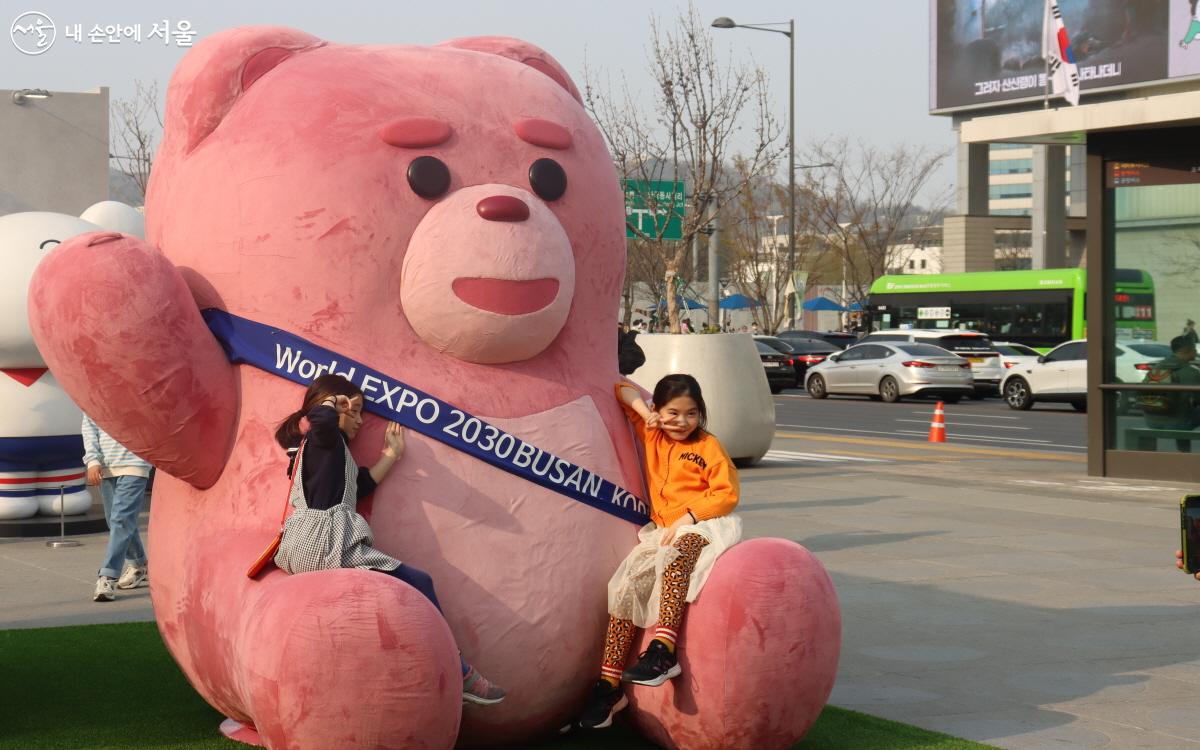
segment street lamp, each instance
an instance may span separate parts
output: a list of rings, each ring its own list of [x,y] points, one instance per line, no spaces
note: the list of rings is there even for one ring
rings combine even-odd
[[[24,105],[28,100],[35,99],[46,99],[51,97],[52,93],[44,89],[21,89],[13,92],[12,97],[13,103],[17,105]]]
[[[788,143],[789,151],[788,165],[789,227],[789,268],[794,270],[795,260],[795,214],[796,210],[795,191],[795,155],[794,130],[795,120],[794,115],[795,71],[794,60],[794,19],[784,22],[753,24],[738,24],[728,17],[719,17],[712,22],[711,27],[722,29],[745,28],[783,34],[789,38],[789,99],[788,103],[789,129]],[[789,300],[789,328],[795,328],[795,294]],[[787,31],[780,28],[769,28],[787,26]]]

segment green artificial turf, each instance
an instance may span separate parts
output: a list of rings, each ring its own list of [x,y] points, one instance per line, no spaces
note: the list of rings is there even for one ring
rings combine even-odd
[[[66,748],[171,748],[236,750],[245,746],[222,738],[216,729],[222,717],[199,698],[168,655],[152,622],[126,624],[0,631],[0,706],[5,714],[0,725],[0,750],[58,750]],[[805,750],[974,750],[986,746],[829,706],[798,748]],[[590,750],[604,748],[653,748],[627,727],[619,723],[610,730],[537,743],[538,750]]]

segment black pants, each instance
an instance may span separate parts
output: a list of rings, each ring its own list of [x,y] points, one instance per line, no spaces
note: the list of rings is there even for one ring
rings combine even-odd
[[[423,570],[401,563],[399,567],[391,571],[380,571],[410,585],[426,597],[441,612],[442,610],[436,594],[431,576]]]

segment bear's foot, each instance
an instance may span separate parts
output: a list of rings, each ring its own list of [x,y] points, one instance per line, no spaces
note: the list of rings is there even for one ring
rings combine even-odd
[[[640,731],[662,747],[692,749],[709,748],[769,750],[790,748],[802,738],[820,714],[833,687],[840,650],[841,630],[840,611],[833,584],[821,563],[803,547],[782,539],[758,538],[736,545],[718,559],[698,599],[687,608],[677,654],[683,674],[658,687],[626,686],[632,705],[631,718]]]
[[[457,649],[445,620],[430,602],[414,588],[378,571],[340,569],[286,576],[272,576],[261,582],[266,590],[247,613],[246,628],[239,643],[238,666],[246,719],[240,731],[227,722],[223,727],[238,733],[233,739],[270,748],[305,750],[407,748],[431,750],[450,750],[457,736],[462,713],[462,676]]]

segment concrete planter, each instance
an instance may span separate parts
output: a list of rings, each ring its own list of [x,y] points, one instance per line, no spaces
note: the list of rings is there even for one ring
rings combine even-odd
[[[748,465],[760,460],[770,447],[775,429],[774,401],[756,347],[750,334],[696,334],[692,335],[642,334],[636,340],[646,354],[646,363],[629,377],[636,383],[651,392],[660,377],[674,373],[692,374],[700,384],[708,411],[708,430],[719,439],[730,456],[740,465]]]

